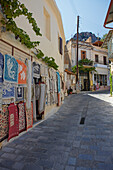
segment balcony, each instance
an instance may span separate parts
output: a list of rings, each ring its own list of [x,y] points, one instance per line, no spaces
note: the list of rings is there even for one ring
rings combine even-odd
[[[102,63],[98,63],[94,62],[94,67],[98,68],[96,67],[101,68],[106,68],[107,69],[108,68],[106,63],[106,65]]]

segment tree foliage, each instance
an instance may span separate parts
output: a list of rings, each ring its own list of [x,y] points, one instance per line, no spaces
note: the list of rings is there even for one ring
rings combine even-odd
[[[88,59],[81,59],[83,60],[79,60],[78,65],[79,71],[87,72],[96,71],[95,67],[94,67],[91,65],[93,65],[93,61],[92,61]],[[76,64],[73,68],[72,66],[72,71],[75,73],[77,69],[77,68]],[[87,66],[92,66],[88,68],[85,67],[85,64]]]

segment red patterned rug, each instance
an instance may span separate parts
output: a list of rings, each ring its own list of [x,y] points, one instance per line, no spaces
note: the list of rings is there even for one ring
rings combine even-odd
[[[17,106],[13,103],[11,103],[8,108],[9,112],[9,133],[8,140],[9,140],[14,137],[17,136],[18,136],[19,132],[19,126],[18,111]]]
[[[33,103],[31,101],[31,109],[26,109],[26,103],[25,105],[26,117],[26,121],[27,125],[26,125],[28,130],[30,128],[33,126]]]
[[[8,109],[8,105],[3,105],[2,107],[2,111],[0,111],[0,142],[1,142],[8,137],[8,115],[9,117]]]
[[[19,130],[20,134],[21,132],[26,130],[26,126],[25,115],[25,111],[24,102],[23,104],[22,102],[18,104],[19,116]]]

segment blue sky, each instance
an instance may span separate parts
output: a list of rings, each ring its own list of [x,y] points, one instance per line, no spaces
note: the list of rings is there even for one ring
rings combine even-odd
[[[94,33],[97,37],[98,35],[101,37],[106,33],[108,33],[108,29],[105,29],[103,26],[106,15],[110,2],[110,0],[55,0],[59,9],[60,10],[63,22],[63,24],[66,40],[70,39],[76,32],[77,22],[77,15],[81,16],[80,17],[80,23],[79,32],[84,32],[86,31]]]

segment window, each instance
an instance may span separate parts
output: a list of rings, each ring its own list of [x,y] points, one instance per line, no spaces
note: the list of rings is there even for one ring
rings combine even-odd
[[[62,39],[63,38],[59,37],[59,52],[62,56],[62,51],[63,51],[62,47],[63,41],[62,43]]]
[[[46,36],[48,40],[52,40],[51,39],[50,31],[51,33],[50,26],[50,16],[46,9],[44,7],[44,18],[45,22],[44,20],[45,24],[45,36]]]
[[[103,58],[104,65],[108,64],[107,63],[105,55]]]
[[[86,51],[81,51],[81,59],[86,59]]]
[[[98,62],[98,55],[95,55],[95,62]]]

